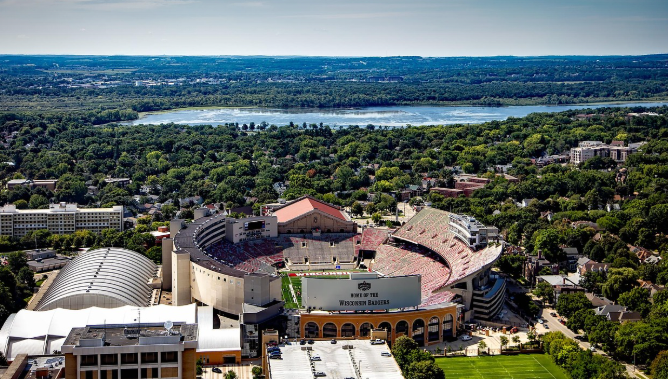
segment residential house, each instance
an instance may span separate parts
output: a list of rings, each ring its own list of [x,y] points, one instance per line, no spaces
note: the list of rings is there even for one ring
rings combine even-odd
[[[578,272],[583,276],[588,272],[605,272],[607,273],[612,264],[608,263],[601,263],[591,260],[578,267]]]
[[[559,273],[559,264],[554,264],[542,257],[541,251],[539,251],[537,256],[528,256],[524,264],[523,271],[523,275],[529,282],[533,284],[536,282],[536,278],[540,273],[544,267],[549,267],[551,273],[555,275]]]
[[[550,284],[553,288],[555,295],[555,304],[561,294],[568,294],[578,292],[585,292],[585,289],[581,287],[566,276],[558,275],[542,275],[537,277],[537,283],[546,282]]]
[[[632,322],[641,321],[642,317],[640,313],[634,311],[630,311],[624,306],[612,304],[613,305],[607,305],[601,306],[595,309],[596,315],[603,316],[610,321],[617,322]]]
[[[585,295],[590,302],[591,302],[593,307],[596,308],[602,307],[607,305],[611,305],[614,303],[608,299],[604,297],[598,296],[592,293],[585,293]]]

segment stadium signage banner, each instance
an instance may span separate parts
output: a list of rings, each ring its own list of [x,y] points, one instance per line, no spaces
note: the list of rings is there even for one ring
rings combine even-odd
[[[355,279],[337,279],[303,278],[302,283],[303,293],[302,297],[303,305],[312,309],[332,311],[343,310],[352,311],[393,309],[415,307],[419,305],[421,301],[420,280],[419,276],[405,276],[403,277],[365,278]]]
[[[292,277],[297,277],[318,276],[337,276],[350,275],[353,273],[349,271],[327,271],[325,272],[307,272],[291,273],[287,274]]]

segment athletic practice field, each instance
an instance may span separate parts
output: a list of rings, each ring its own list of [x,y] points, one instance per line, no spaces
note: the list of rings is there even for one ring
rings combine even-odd
[[[566,375],[560,367],[553,363],[548,355],[536,354],[530,355],[500,356],[465,357],[447,358],[437,358],[436,363],[444,370],[446,379],[567,379]]]

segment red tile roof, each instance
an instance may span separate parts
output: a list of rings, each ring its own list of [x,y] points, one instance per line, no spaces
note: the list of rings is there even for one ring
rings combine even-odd
[[[294,202],[278,209],[274,213],[279,223],[287,222],[303,215],[316,209],[327,214],[344,221],[348,221],[341,211],[332,206],[309,197],[305,197],[300,200]]]

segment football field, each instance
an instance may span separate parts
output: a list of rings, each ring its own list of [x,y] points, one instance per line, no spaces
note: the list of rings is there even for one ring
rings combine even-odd
[[[465,357],[445,358],[437,358],[436,363],[444,370],[446,379],[567,379],[565,372],[553,362],[548,355],[536,354],[531,355]]]

